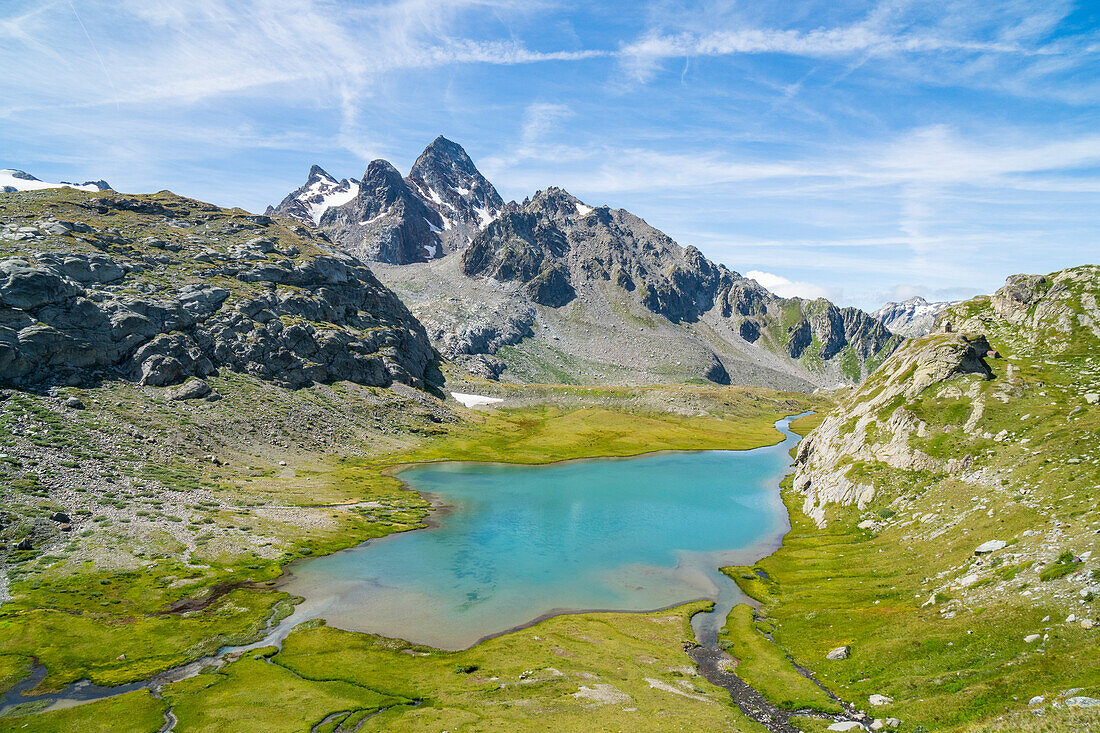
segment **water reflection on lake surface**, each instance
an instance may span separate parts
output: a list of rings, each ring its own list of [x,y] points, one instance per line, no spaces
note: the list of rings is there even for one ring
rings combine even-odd
[[[584,609],[649,610],[703,597],[717,600],[719,613],[696,627],[702,637],[712,636],[731,604],[741,599],[735,587],[716,571],[720,565],[750,563],[774,549],[789,526],[777,485],[790,462],[788,451],[797,440],[784,419],[776,425],[787,438],[779,445],[746,451],[713,451],[656,454],[628,459],[594,459],[538,467],[500,464],[440,463],[404,470],[399,477],[418,491],[429,493],[448,507],[430,529],[397,534],[295,566],[283,589],[305,598],[290,622],[320,617],[337,627],[397,637],[446,649],[458,649],[550,613]]]

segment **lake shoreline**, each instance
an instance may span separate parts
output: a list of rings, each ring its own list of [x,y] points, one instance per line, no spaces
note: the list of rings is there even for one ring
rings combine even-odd
[[[194,676],[209,666],[219,667],[234,660],[247,651],[267,646],[281,648],[282,640],[303,620],[287,626],[294,613],[282,619],[272,619],[256,641],[240,646],[221,647],[216,653],[157,673],[147,678],[114,687],[102,687],[90,684],[86,680],[75,682],[56,692],[23,698],[19,701],[44,704],[44,710],[85,704],[113,697],[138,689],[158,690],[161,685]],[[622,461],[664,454],[692,454],[704,452],[725,452],[740,453],[774,447],[782,444],[790,437],[779,432],[778,425],[810,413],[783,416],[772,424],[781,439],[766,444],[734,449],[666,449],[639,452],[623,456],[593,456],[546,462],[436,460],[396,464],[382,469],[381,473],[392,476],[429,503],[431,509],[422,526],[360,543],[357,547],[382,539],[395,538],[418,529],[427,529],[433,526],[431,515],[446,516],[453,507],[433,493],[416,490],[397,475],[402,471],[441,463],[477,464],[510,466],[547,467],[591,461]],[[649,609],[586,608],[574,609],[552,609],[528,621],[484,636],[462,649],[470,649],[486,641],[534,627],[549,619],[565,615],[620,614],[643,615],[667,611],[698,602],[708,602],[710,606],[693,614],[713,613],[716,600],[700,596]],[[320,557],[310,557],[295,561],[285,566],[274,587],[279,590],[301,560],[316,561]],[[9,704],[14,703],[25,685],[18,685],[5,696]],[[446,652],[455,651],[407,641],[399,636],[384,637]],[[776,545],[760,556],[765,557],[783,544],[781,536]]]
[[[621,597],[622,606],[611,604],[547,604],[525,619],[515,619],[511,624],[507,617],[524,606],[502,607],[505,617],[502,627],[477,634],[477,625],[492,626],[469,617],[446,636],[436,632],[419,635],[415,630],[404,635],[403,628],[417,628],[416,623],[425,624],[425,614],[418,614],[419,622],[399,612],[395,595],[411,592],[431,594],[423,602],[443,602],[436,585],[430,584],[406,588],[400,579],[406,575],[401,564],[393,566],[396,550],[378,548],[420,533],[415,530],[442,530],[449,517],[465,503],[460,494],[448,495],[421,481],[411,481],[406,472],[453,464],[460,474],[479,467],[493,468],[552,469],[587,463],[596,465],[667,456],[707,454],[744,454],[796,443],[802,438],[789,428],[791,422],[812,413],[803,411],[783,415],[772,421],[771,428],[778,440],[751,447],[732,449],[668,450],[644,451],[626,456],[572,458],[553,462],[441,460],[402,463],[387,467],[384,471],[428,503],[430,511],[416,528],[370,540],[322,557],[304,558],[289,565],[277,582],[276,588],[307,599],[302,611],[286,621],[286,625],[301,623],[311,618],[321,618],[334,628],[395,638],[409,643],[451,651],[469,649],[486,640],[529,627],[545,619],[560,615],[590,613],[641,613],[654,612],[701,600],[719,604],[722,614],[728,613],[732,603],[751,602],[720,569],[733,565],[750,564],[776,551],[791,527],[787,510],[779,496],[779,483],[790,470],[790,460],[787,455],[756,459],[783,463],[782,467],[764,468],[765,474],[752,480],[739,491],[754,487],[747,496],[767,496],[766,503],[751,511],[765,511],[778,525],[765,536],[739,541],[730,536],[730,544],[678,545],[669,547],[682,558],[671,566],[660,561],[627,559],[608,567],[618,575],[634,572],[669,574],[669,579],[639,584],[647,588],[633,602]],[[716,619],[707,625],[697,627],[698,641],[713,645],[724,620]],[[677,597],[669,592],[668,580],[696,591]],[[433,544],[420,542],[404,549],[416,558]],[[354,555],[375,552],[369,570],[360,570],[366,560],[356,560]],[[665,595],[667,602],[643,605],[645,595]],[[593,594],[582,591],[566,593],[557,598],[566,601]],[[493,552],[480,544],[470,547],[467,552]],[[377,564],[378,558],[387,558],[390,566]],[[547,601],[555,598],[552,587],[546,594]],[[467,628],[473,634],[465,638],[460,628]],[[589,547],[586,552],[602,553],[597,547]],[[429,626],[449,625],[439,621]],[[380,604],[368,609],[367,603]],[[700,551],[714,557],[699,556]]]

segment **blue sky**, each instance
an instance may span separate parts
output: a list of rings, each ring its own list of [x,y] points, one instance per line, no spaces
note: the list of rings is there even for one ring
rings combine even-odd
[[[559,3],[536,0],[401,0],[386,2],[283,0],[0,0],[0,167],[19,167],[46,180],[104,178],[120,191],[166,190],[257,211],[299,185],[314,161],[338,177],[360,176],[371,158],[385,157],[404,170],[438,133],[460,142],[507,200],[558,184],[591,204],[624,207],[738,272],[757,272],[782,294],[820,295],[868,308],[899,297],[957,298],[994,290],[1012,272],[1046,272],[1100,258],[1100,3],[967,0],[936,2],[745,2]]]

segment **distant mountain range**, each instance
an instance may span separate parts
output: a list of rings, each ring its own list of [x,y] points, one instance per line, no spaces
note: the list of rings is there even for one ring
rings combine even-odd
[[[63,181],[56,183],[45,182],[21,170],[13,169],[0,169],[0,193],[66,187],[89,191],[108,190],[112,187],[103,180],[85,182],[80,184]]]
[[[374,273],[401,298],[425,328],[433,347],[445,358],[480,377],[525,382],[584,383],[655,383],[696,380],[803,390],[861,381],[903,341],[903,335],[925,333],[943,305],[916,299],[886,307],[873,316],[855,308],[841,308],[824,299],[780,298],[756,282],[706,258],[697,248],[682,246],[629,211],[589,205],[560,188],[548,188],[521,202],[505,202],[459,144],[439,136],[419,156],[406,177],[384,159],[370,162],[362,179],[337,179],[315,164],[303,184],[265,214],[293,220],[292,227],[306,227],[322,246],[369,262]],[[0,176],[4,191],[71,187],[93,192],[110,188],[104,181],[49,184],[21,171],[5,170]]]
[[[915,338],[928,334],[933,330],[936,316],[945,309],[958,303],[953,301],[929,302],[918,295],[904,301],[887,303],[881,308],[870,314],[895,334],[911,338]]]
[[[459,144],[439,136],[420,155],[405,178],[386,160],[372,160],[361,180],[337,179],[315,164],[303,185],[267,211],[318,229],[339,248],[373,262],[372,270],[411,307],[442,354],[482,376],[527,381],[580,382],[661,382],[694,379],[803,389],[859,381],[902,341],[878,321],[857,308],[840,308],[826,300],[780,299],[757,283],[707,259],[694,247],[685,248],[629,211],[590,206],[561,189],[549,188],[520,203],[505,203]]]

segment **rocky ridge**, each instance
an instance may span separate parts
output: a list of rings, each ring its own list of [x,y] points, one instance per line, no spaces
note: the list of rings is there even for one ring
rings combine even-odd
[[[224,367],[292,387],[342,380],[382,387],[397,381],[421,388],[439,382],[435,354],[421,325],[364,264],[306,228],[236,210],[227,210],[165,193],[138,196],[98,195],[67,189],[8,194],[0,198],[0,385],[24,386],[42,383],[77,384],[107,376],[122,376],[157,387],[211,374]]]
[[[305,195],[317,184],[311,182],[268,211],[318,225],[340,247],[375,263],[371,268],[411,307],[442,354],[479,376],[525,382],[659,382],[695,379],[806,390],[818,386],[857,382],[870,372],[902,341],[876,320],[856,308],[839,308],[825,300],[780,299],[749,279],[709,261],[694,246],[685,248],[629,211],[587,205],[561,189],[550,188],[521,203],[504,202],[459,145],[440,136],[421,154],[405,179],[386,161],[372,161],[353,199],[324,209]]]
[[[662,381],[697,378],[722,383],[768,385],[807,390],[817,385],[859,381],[895,348],[901,339],[857,308],[839,308],[825,300],[780,299],[755,282],[708,260],[695,247],[683,247],[627,210],[588,206],[561,189],[550,188],[519,204],[511,203],[459,253],[440,262],[399,267],[374,266],[380,278],[399,293],[425,325],[441,353],[483,375],[522,381]]]

